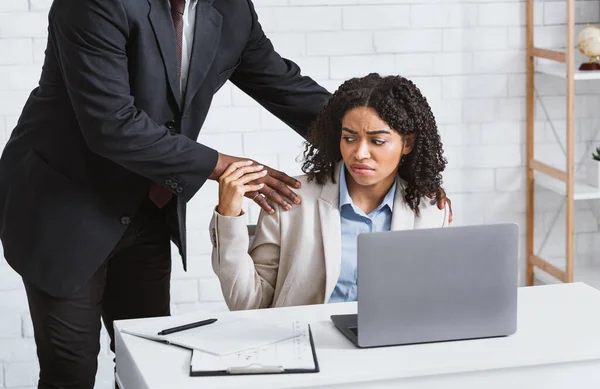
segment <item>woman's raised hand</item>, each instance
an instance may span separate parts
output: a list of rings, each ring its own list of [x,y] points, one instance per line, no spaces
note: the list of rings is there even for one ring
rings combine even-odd
[[[255,192],[259,195],[259,190],[263,188],[264,184],[253,184],[252,182],[266,176],[268,172],[262,165],[252,165],[254,161],[238,161],[230,164],[219,178],[219,203],[216,211],[223,216],[239,216],[242,212],[243,199],[247,192]]]

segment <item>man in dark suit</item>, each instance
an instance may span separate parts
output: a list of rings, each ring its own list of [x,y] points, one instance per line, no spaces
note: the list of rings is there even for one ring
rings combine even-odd
[[[228,79],[304,137],[308,126],[328,99],[329,93],[309,78],[302,76],[297,65],[280,57],[263,33],[251,1],[240,0],[55,0],[50,11],[48,45],[39,87],[32,92],[0,160],[0,233],[7,261],[24,279],[32,317],[40,367],[39,388],[93,388],[97,364],[101,317],[112,337],[112,321],[118,319],[169,315],[170,238],[177,244],[186,267],[185,221],[186,202],[191,199],[207,179],[217,179],[224,168],[235,159],[196,142],[214,94]],[[261,192],[277,204],[296,199],[286,184],[293,186],[293,180],[272,169]],[[262,207],[271,209],[264,196],[255,197]]]
[[[331,95],[312,80],[301,75],[297,65],[279,56],[263,32],[251,0],[55,0],[50,10],[48,44],[39,86],[32,92],[0,159],[0,233],[7,262],[22,276],[27,293],[40,365],[39,388],[94,388],[101,318],[112,337],[113,320],[169,315],[171,257],[170,240],[175,241],[186,267],[185,206],[207,179],[217,179],[226,166],[237,159],[196,142],[214,94],[228,79],[305,138],[308,127]],[[260,195],[249,194],[264,210],[271,211],[268,199],[287,208],[300,199],[287,186],[297,187],[295,180],[270,168]]]

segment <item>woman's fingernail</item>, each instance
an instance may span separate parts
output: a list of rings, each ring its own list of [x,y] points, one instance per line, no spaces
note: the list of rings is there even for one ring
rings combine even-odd
[[[262,165],[258,165],[256,168],[259,170],[263,169],[264,166]]]

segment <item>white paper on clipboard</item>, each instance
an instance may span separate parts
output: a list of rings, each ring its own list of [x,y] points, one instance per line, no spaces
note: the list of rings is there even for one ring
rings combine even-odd
[[[191,373],[212,372],[222,372],[230,374],[239,374],[273,372],[282,372],[286,370],[312,370],[316,368],[309,333],[309,325],[295,320],[289,323],[294,332],[295,337],[266,346],[227,355],[219,356],[194,350],[191,359]]]
[[[290,327],[275,324],[259,320],[248,319],[224,314],[206,313],[197,312],[192,314],[164,318],[123,329],[122,332],[152,340],[171,344],[216,355],[222,355],[231,354],[264,346],[288,339],[297,336]],[[187,330],[167,335],[156,335],[163,329],[203,320],[210,318],[219,319],[213,324]]]

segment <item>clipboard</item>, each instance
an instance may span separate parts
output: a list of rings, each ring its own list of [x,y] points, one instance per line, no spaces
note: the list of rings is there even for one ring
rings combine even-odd
[[[226,365],[225,361],[216,361],[213,356],[194,350],[193,349],[190,367],[190,376],[196,377],[209,376],[228,376],[251,375],[278,374],[290,374],[319,373],[320,369],[318,361],[311,328],[306,324],[307,332],[303,335],[268,346],[247,351],[238,355],[239,362],[234,365]],[[272,363],[266,364],[253,362],[247,363],[243,363],[244,358],[252,354],[269,354],[274,352],[278,348],[288,353],[293,346],[302,348],[301,355],[296,355],[304,359],[300,365],[305,365],[301,367],[295,366],[294,361],[286,361],[290,364],[276,364]],[[217,363],[223,366],[217,369],[211,368],[204,369],[200,367],[203,358],[214,358],[206,365],[215,367]],[[294,324],[299,329],[300,324],[296,321]],[[307,366],[308,360],[309,358],[312,366]],[[233,356],[227,358],[231,360]]]

